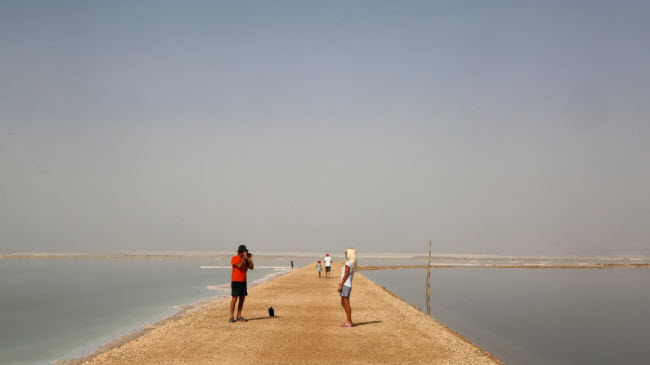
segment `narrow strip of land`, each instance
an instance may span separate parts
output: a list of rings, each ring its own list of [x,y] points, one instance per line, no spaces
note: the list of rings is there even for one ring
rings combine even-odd
[[[86,364],[310,364],[318,363],[381,364],[501,364],[494,357],[360,274],[355,275],[351,299],[354,328],[340,328],[345,319],[337,291],[341,264],[333,264],[332,279],[318,278],[314,264],[250,289],[245,305],[244,316],[249,318],[248,322],[229,323],[229,300],[218,303],[201,311],[163,325],[144,334],[140,337],[89,359]],[[269,306],[274,307],[276,317],[268,317]],[[216,276],[214,281],[224,281]]]
[[[557,265],[553,264],[549,265],[539,264],[525,264],[521,265],[501,264],[433,264],[429,267],[433,269],[450,268],[485,268],[508,269],[604,269],[627,268],[650,268],[650,264],[644,263],[642,264],[577,264]],[[423,269],[430,266],[425,265],[381,265],[377,266],[359,266],[357,271],[387,270],[385,269]]]

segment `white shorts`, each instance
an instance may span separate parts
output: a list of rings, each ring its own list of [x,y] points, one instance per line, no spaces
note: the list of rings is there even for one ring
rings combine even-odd
[[[342,297],[349,297],[351,292],[351,289],[353,288],[344,285],[341,290],[340,295]]]

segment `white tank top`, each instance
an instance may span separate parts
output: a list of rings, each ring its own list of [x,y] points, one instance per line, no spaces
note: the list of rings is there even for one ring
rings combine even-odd
[[[341,280],[344,278],[345,274],[345,269],[347,265],[350,269],[350,271],[347,279],[344,283],[343,285],[351,288],[352,286],[352,282],[354,274],[353,267],[353,262],[348,260],[342,268]]]

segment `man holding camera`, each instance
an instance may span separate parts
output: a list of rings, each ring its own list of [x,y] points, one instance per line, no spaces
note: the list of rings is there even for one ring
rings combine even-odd
[[[246,276],[248,269],[253,270],[254,267],[252,259],[253,255],[249,253],[245,245],[241,244],[239,247],[236,256],[232,257],[231,262],[232,269],[231,282],[232,298],[230,306],[230,317],[229,322],[234,322],[238,321],[247,322],[248,320],[241,316],[244,302],[247,295],[247,283]],[[234,311],[237,300],[239,298],[238,310],[236,319],[234,318]]]

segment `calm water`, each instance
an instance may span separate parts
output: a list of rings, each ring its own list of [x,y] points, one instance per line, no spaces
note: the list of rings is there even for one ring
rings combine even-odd
[[[432,269],[432,310],[434,317],[509,364],[646,364],[650,356],[647,340],[650,334],[650,269],[570,270],[481,269]],[[13,259],[0,261],[0,364],[43,364],[55,360],[85,355],[112,339],[173,314],[178,306],[229,293],[209,288],[229,283],[229,269],[200,269],[202,265],[216,266],[229,264],[227,260],[193,259],[164,260],[148,259]],[[421,268],[362,272],[415,306],[424,309],[426,305],[425,296],[426,271]],[[259,280],[274,271],[269,269],[257,269],[249,273],[249,281]],[[257,259],[256,266],[286,266],[287,261]],[[314,261],[307,259],[294,261],[297,267]],[[384,264],[404,264],[393,260]],[[359,264],[383,264],[379,262],[365,262]]]
[[[555,269],[440,269],[431,271],[432,315],[437,319],[508,364],[648,364],[650,359],[650,269],[563,270]],[[426,271],[419,268],[362,272],[368,277],[420,309],[426,309]]]
[[[200,265],[229,265],[228,260],[193,259],[162,260],[152,259],[6,259],[0,261],[0,364],[41,364],[63,359],[85,355],[112,339],[173,314],[178,310],[174,306],[195,303],[207,298],[227,294],[228,291],[207,288],[230,283],[230,269],[201,269]],[[274,272],[270,269],[257,269],[249,273],[249,283]],[[288,265],[289,261],[255,260],[258,266]]]

